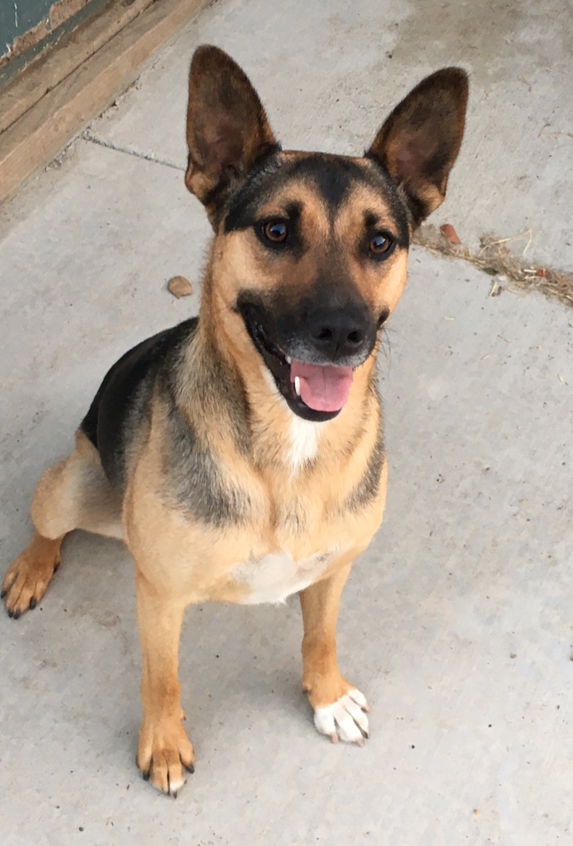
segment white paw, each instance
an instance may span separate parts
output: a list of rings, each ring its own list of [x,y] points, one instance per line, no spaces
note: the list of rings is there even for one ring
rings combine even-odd
[[[368,737],[368,718],[365,712],[368,708],[366,697],[357,689],[350,689],[348,693],[329,705],[315,708],[314,715],[314,723],[317,730],[321,733],[329,736],[332,742],[336,742],[340,739],[344,741],[357,743],[359,745],[364,745],[364,739]]]

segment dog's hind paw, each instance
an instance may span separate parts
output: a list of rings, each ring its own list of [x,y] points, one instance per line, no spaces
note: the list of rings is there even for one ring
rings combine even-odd
[[[5,574],[0,595],[4,602],[9,616],[17,620],[24,612],[34,609],[43,596],[52,577],[60,563],[60,550],[62,539],[50,540],[36,534],[28,546],[12,563]]]
[[[314,724],[319,733],[326,735],[334,742],[341,740],[355,743],[362,746],[368,736],[368,718],[366,712],[368,708],[366,698],[358,689],[353,688],[330,705],[315,707],[314,712]]]

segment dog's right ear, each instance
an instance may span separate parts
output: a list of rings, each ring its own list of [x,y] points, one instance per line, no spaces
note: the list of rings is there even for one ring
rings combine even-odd
[[[188,165],[185,178],[186,187],[198,197],[205,206],[212,224],[216,226],[225,202],[245,177],[256,161],[268,152],[279,148],[271,130],[264,110],[256,92],[240,67],[222,49],[204,44],[195,51],[190,69],[187,121]]]

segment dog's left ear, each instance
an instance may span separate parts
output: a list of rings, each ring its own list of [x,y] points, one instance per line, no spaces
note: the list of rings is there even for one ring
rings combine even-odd
[[[204,44],[195,51],[190,69],[187,123],[187,140],[189,151],[188,165],[185,178],[186,186],[205,205],[211,221],[215,225],[224,202],[241,182],[256,161],[266,153],[278,147],[257,94],[244,72],[222,49]]]
[[[441,204],[445,198],[448,176],[458,154],[463,135],[468,94],[468,75],[460,68],[451,67],[437,71],[420,82],[392,112],[383,125],[366,155],[379,160],[402,190],[416,226]]]

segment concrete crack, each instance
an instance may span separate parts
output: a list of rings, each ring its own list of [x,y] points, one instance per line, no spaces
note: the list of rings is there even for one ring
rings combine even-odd
[[[500,293],[504,284],[524,290],[537,290],[552,299],[556,299],[573,308],[573,275],[550,267],[537,265],[524,259],[528,244],[521,257],[515,255],[507,248],[507,243],[521,236],[500,239],[490,235],[483,235],[480,239],[480,249],[475,251],[461,243],[455,243],[443,234],[436,226],[425,224],[416,231],[412,243],[439,254],[463,260],[482,270],[493,278],[490,295],[495,296]],[[82,140],[125,154],[166,167],[184,172],[186,168],[170,161],[162,159],[150,153],[144,153],[129,147],[118,145],[95,135],[87,128],[81,135]],[[531,241],[531,231],[521,234],[529,234]]]
[[[521,256],[514,255],[508,247],[507,243],[525,235],[531,236],[531,231],[507,238],[497,238],[491,235],[483,235],[480,239],[480,249],[475,251],[461,243],[455,243],[450,240],[435,226],[426,224],[419,228],[414,235],[413,242],[433,252],[450,257],[464,260],[485,272],[492,277],[491,296],[501,293],[503,283],[524,290],[537,290],[552,299],[556,299],[573,308],[573,275],[569,273],[542,265],[537,265],[525,259],[526,247]]]
[[[84,140],[112,150],[163,166],[171,168],[180,171],[185,171],[184,167],[158,157],[153,154],[146,154],[129,147],[118,145],[104,139],[98,137],[88,130],[84,130],[80,137]]]

